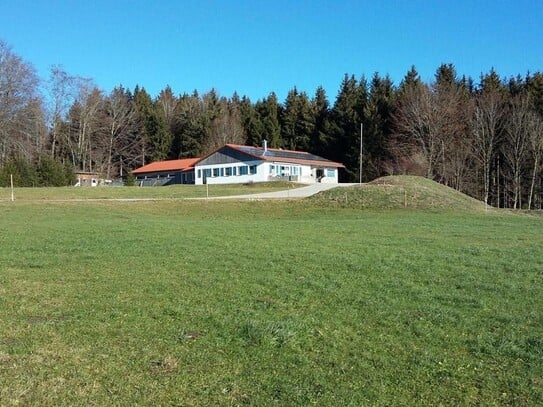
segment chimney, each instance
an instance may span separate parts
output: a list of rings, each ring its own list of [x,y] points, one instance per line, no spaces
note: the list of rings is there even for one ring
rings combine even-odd
[[[263,150],[263,155],[265,155],[267,151],[267,140],[263,140],[262,144]]]

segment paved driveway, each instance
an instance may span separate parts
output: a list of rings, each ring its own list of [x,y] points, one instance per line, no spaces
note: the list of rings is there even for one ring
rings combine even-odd
[[[209,199],[297,199],[311,196],[323,191],[339,187],[345,187],[359,184],[346,183],[336,184],[325,184],[317,183],[302,187],[280,191],[242,195],[214,197],[209,197]]]

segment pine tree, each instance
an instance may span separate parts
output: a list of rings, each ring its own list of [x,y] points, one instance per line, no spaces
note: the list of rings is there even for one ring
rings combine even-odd
[[[534,109],[543,117],[543,72],[537,72],[532,75],[527,75],[526,82],[526,87],[530,95]]]
[[[175,115],[176,116],[175,137],[172,146],[172,156],[178,158],[198,157],[202,155],[206,132],[205,131],[203,114],[203,105],[196,90],[192,95],[185,94],[179,98]]]
[[[400,83],[398,90],[398,94],[402,94],[403,93],[408,89],[412,88],[414,86],[418,86],[422,84],[422,81],[414,64],[406,74]]]
[[[381,176],[385,171],[385,166],[392,158],[388,148],[392,131],[392,121],[395,98],[395,90],[392,81],[388,75],[382,79],[376,72],[371,80],[369,95],[366,112],[367,121],[364,130],[364,167],[367,179],[372,179]]]
[[[276,94],[272,92],[266,99],[257,103],[255,107],[258,113],[263,128],[262,139],[266,139],[270,147],[278,148],[282,147],[281,132],[279,117],[281,108],[278,102]]]
[[[264,138],[264,127],[259,115],[255,107],[251,102],[250,99],[245,96],[241,99],[240,106],[240,118],[244,131],[247,145],[256,146],[261,145],[262,141]]]
[[[311,103],[314,120],[314,126],[310,136],[308,150],[320,156],[328,156],[328,150],[331,139],[330,107],[324,88],[319,86]]]
[[[346,180],[351,181],[357,181],[360,176],[359,168],[360,160],[360,126],[364,119],[364,111],[367,101],[367,82],[363,76],[359,82],[353,76],[345,75],[331,114],[332,120],[332,136],[330,152],[332,160],[343,162],[346,167]]]
[[[140,130],[143,134],[143,138],[146,142],[142,152],[142,163],[162,160],[166,158],[171,148],[172,137],[170,133],[164,116],[144,88],[140,89],[137,86],[134,92],[134,101],[138,114],[140,126]]]
[[[315,126],[315,118],[308,98],[305,92],[298,93],[297,89],[293,88],[288,94],[286,99],[284,108],[282,111],[281,120],[282,144],[287,148],[293,150],[308,150],[311,135]]]

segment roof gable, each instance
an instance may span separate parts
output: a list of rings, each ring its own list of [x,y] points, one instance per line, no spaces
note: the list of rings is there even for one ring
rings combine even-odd
[[[256,159],[261,160],[261,158],[249,153],[236,148],[232,145],[227,144],[221,147],[203,158],[197,162],[197,165],[202,165],[225,164],[236,163],[248,161],[253,161]]]
[[[141,167],[133,171],[134,175],[135,174],[171,171],[183,171],[188,170],[193,168],[195,163],[200,159],[198,158],[189,158],[187,159],[169,160],[163,161],[159,161],[148,164]]]
[[[266,149],[259,147],[236,145],[229,145],[227,147],[240,151],[260,160],[275,162],[280,162],[307,165],[322,166],[335,167],[337,168],[345,166],[343,164],[331,161],[319,156],[303,151],[287,150],[271,148]]]

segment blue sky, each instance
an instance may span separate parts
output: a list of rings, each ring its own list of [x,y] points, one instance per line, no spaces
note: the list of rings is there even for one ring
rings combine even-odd
[[[47,78],[51,65],[61,65],[70,74],[93,78],[98,87],[108,92],[115,86],[121,84],[132,89],[136,84],[145,87],[153,97],[168,84],[176,94],[194,91],[205,92],[214,87],[220,95],[231,96],[235,91],[256,101],[275,91],[281,102],[293,86],[312,95],[319,84],[324,87],[332,103],[345,73],[371,78],[374,72],[389,74],[397,85],[414,64],[424,80],[430,81],[440,63],[454,63],[458,73],[472,76],[477,82],[481,73],[494,67],[502,77],[543,70],[543,2],[536,0],[455,1],[321,1],[317,0],[191,1],[111,1],[0,0],[0,38],[9,44],[14,52],[35,66],[40,76]]]

